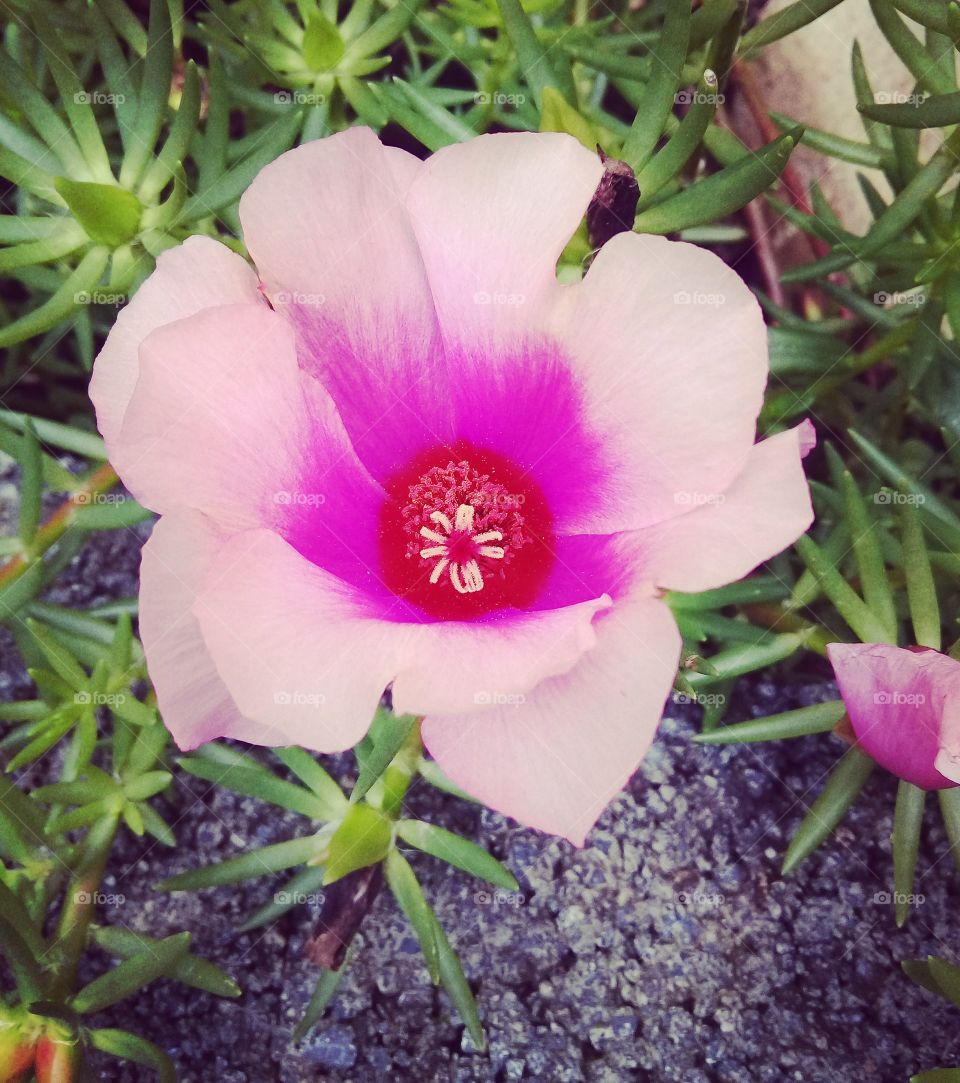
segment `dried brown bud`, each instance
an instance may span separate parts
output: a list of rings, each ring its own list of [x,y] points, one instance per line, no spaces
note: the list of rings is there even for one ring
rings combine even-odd
[[[588,208],[586,217],[590,244],[594,249],[598,249],[616,234],[632,230],[640,192],[634,171],[626,162],[607,156],[598,145],[597,152],[604,166],[604,172]]]

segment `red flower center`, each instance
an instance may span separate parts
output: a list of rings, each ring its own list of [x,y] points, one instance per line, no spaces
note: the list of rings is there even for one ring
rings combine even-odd
[[[514,463],[504,457],[462,441],[452,445],[443,445],[420,455],[389,482],[380,520],[380,552],[385,583],[392,591],[437,620],[468,620],[503,608],[524,608],[534,601],[553,564],[552,516],[540,487]]]

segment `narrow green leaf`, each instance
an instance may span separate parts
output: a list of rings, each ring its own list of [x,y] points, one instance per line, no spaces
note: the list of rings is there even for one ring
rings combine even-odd
[[[630,131],[623,145],[621,156],[638,174],[651,158],[668,118],[672,113],[682,76],[682,71],[688,48],[691,8],[690,4],[683,0],[668,5],[659,39],[651,49],[652,62],[649,78],[642,93]]]
[[[850,531],[855,558],[866,605],[884,628],[886,633],[885,642],[897,644],[897,619],[892,591],[876,531],[876,525],[869,516],[862,494],[850,471],[845,469],[832,445],[828,445],[828,456],[832,455]]]
[[[635,220],[634,227],[637,232],[663,235],[696,226],[713,223],[739,210],[778,179],[802,133],[795,130],[780,137],[751,155],[688,187],[679,193],[641,212]]]
[[[329,843],[329,856],[323,883],[329,885],[351,872],[377,863],[385,857],[393,842],[392,823],[380,811],[367,804],[355,804],[350,806],[343,820],[337,828]]]
[[[302,1041],[323,1015],[333,998],[345,972],[346,962],[337,970],[323,970],[319,977],[313,994],[302,1019],[293,1032],[293,1038],[295,1042]]]
[[[846,751],[836,767],[831,772],[823,789],[794,834],[784,858],[782,870],[784,874],[791,872],[825,840],[841,821],[863,787],[876,765],[872,759],[856,747],[851,747]]]
[[[892,844],[894,867],[896,925],[900,927],[906,922],[910,911],[910,900],[912,896],[925,798],[925,791],[908,782],[900,780],[895,808]]]
[[[843,619],[863,642],[890,642],[889,631],[829,561],[818,545],[808,536],[802,536],[796,543],[797,550],[807,566],[816,576],[825,593]]]
[[[939,804],[946,832],[956,867],[960,871],[960,789],[954,788],[945,788],[938,791]]]
[[[394,850],[386,857],[385,872],[388,885],[406,917],[410,922],[419,941],[432,982],[436,985],[440,982],[439,953],[436,932],[437,924],[413,870],[409,863],[398,850]]]
[[[515,878],[504,866],[485,850],[476,844],[441,827],[419,820],[400,820],[397,824],[397,833],[403,841],[470,874],[509,891],[519,891],[519,886]]]
[[[960,1068],[938,1068],[923,1072],[911,1077],[910,1083],[960,1083]]]
[[[187,952],[170,970],[168,976],[184,984],[217,996],[232,998],[241,995],[241,988],[222,969],[199,957]],[[120,926],[103,926],[94,930],[93,936],[99,947],[123,960],[129,960],[140,954],[153,950],[164,941]]]
[[[21,453],[18,460],[20,471],[20,503],[18,532],[22,545],[29,552],[39,525],[42,507],[43,467],[40,447],[35,428],[29,419],[25,426],[21,444]]]
[[[906,581],[908,602],[915,643],[939,651],[941,647],[941,625],[939,603],[930,563],[930,558],[919,514],[914,504],[905,502],[898,505],[900,520],[903,557],[902,565]]]
[[[191,938],[190,932],[183,932],[155,942],[148,947],[126,959],[114,968],[85,986],[69,1000],[70,1007],[79,1014],[92,1014],[133,995],[158,978],[171,975],[187,954]]]
[[[294,907],[307,901],[310,896],[314,896],[321,890],[325,869],[321,866],[307,866],[292,877],[275,893],[270,901],[259,908],[237,928],[241,933],[274,922]]]
[[[739,51],[741,57],[751,56],[769,44],[797,31],[815,20],[839,4],[841,0],[795,0],[797,1],[762,19],[742,39]]]
[[[227,860],[187,871],[164,880],[156,885],[157,890],[164,891],[192,890],[232,884],[276,872],[311,861],[319,856],[325,847],[325,841],[317,836],[309,835],[266,846]]]
[[[793,738],[831,731],[844,716],[845,706],[841,700],[834,700],[773,715],[749,720],[720,728],[707,733],[696,734],[693,739],[696,743],[709,745],[733,743],[745,743]]]
[[[942,994],[952,1002],[955,1006],[960,1007],[960,968],[936,957],[930,956],[927,961],[930,974]]]
[[[344,55],[345,49],[344,40],[337,26],[318,11],[312,13],[306,24],[302,41],[303,58],[309,68],[316,72],[327,72],[333,70]]]
[[[305,816],[312,820],[323,820],[328,818],[329,808],[326,802],[307,789],[279,778],[269,771],[236,766],[227,767],[196,757],[185,757],[178,760],[180,766],[194,776],[245,795],[254,797]]]
[[[166,1053],[154,1044],[143,1038],[118,1029],[102,1028],[88,1032],[91,1043],[96,1049],[151,1069],[158,1073],[159,1083],[176,1083],[176,1073],[174,1065]]]
[[[952,88],[939,67],[926,51],[923,45],[902,19],[893,4],[886,0],[870,0],[870,6],[877,24],[891,47],[918,82],[933,94],[941,94],[949,92]]]
[[[119,178],[121,187],[132,189],[140,178],[147,163],[151,159],[168,107],[173,66],[173,37],[167,0],[150,0],[147,40],[135,127],[137,137],[129,142],[120,170]]]
[[[28,943],[17,929],[7,913],[0,911],[0,953],[6,959],[21,1001],[28,1004],[40,998],[43,991],[43,979],[39,962],[34,958]]]
[[[523,78],[532,91],[537,108],[542,107],[543,91],[546,86],[554,86],[571,104],[577,99],[571,71],[566,62],[560,59],[555,67],[537,36],[532,23],[520,0],[497,0],[497,5],[507,34],[513,45]]]
[[[333,819],[342,814],[346,807],[347,799],[341,788],[312,754],[298,747],[274,748],[272,753],[306,786],[323,802],[327,810],[324,819]]]
[[[476,1047],[482,1052],[486,1047],[485,1036],[476,1003],[464,973],[458,956],[451,946],[442,927],[431,910],[435,926],[440,978],[443,985],[465,1023]]]
[[[361,799],[387,768],[407,739],[416,720],[414,716],[397,716],[390,712],[380,708],[376,714],[369,733],[374,745],[369,753],[363,757],[357,781],[350,795],[350,803],[355,803]]]

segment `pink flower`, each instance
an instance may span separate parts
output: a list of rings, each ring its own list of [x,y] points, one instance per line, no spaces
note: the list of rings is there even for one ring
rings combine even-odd
[[[827,648],[852,727],[864,751],[893,774],[924,789],[938,789],[960,784],[960,662],[929,648],[906,649],[884,644],[833,644]]]
[[[222,735],[266,745],[298,744],[323,752],[350,747],[362,737],[387,686],[397,712],[422,714],[425,745],[452,779],[491,807],[578,843],[636,767],[652,739],[678,664],[681,637],[659,590],[697,591],[737,579],[793,541],[812,521],[801,457],[810,442],[807,424],[754,445],[755,425],[769,366],[760,307],[736,274],[706,250],[656,237],[623,234],[604,246],[582,284],[559,285],[555,268],[601,177],[601,163],[571,138],[557,134],[495,134],[443,149],[425,162],[381,144],[370,130],[357,128],[301,146],[264,168],[240,202],[240,219],[256,270],[218,241],[198,236],[166,254],[118,320],[96,364],[91,390],[112,461],[139,500],[162,515],[142,558],[141,629],[161,711],[184,749]]]

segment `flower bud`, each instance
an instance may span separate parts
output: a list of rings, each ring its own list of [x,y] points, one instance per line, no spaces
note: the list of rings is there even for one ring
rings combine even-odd
[[[858,745],[874,760],[896,776],[924,789],[942,789],[960,784],[960,662],[929,648],[904,649],[886,644],[830,644],[827,649]]]
[[[37,1083],[76,1083],[80,1062],[80,1047],[77,1039],[49,1029],[39,1040],[36,1047],[35,1074]]]
[[[23,1017],[0,1019],[0,1079],[6,1083],[18,1083],[25,1078],[27,1072],[33,1065],[36,1034]]]

